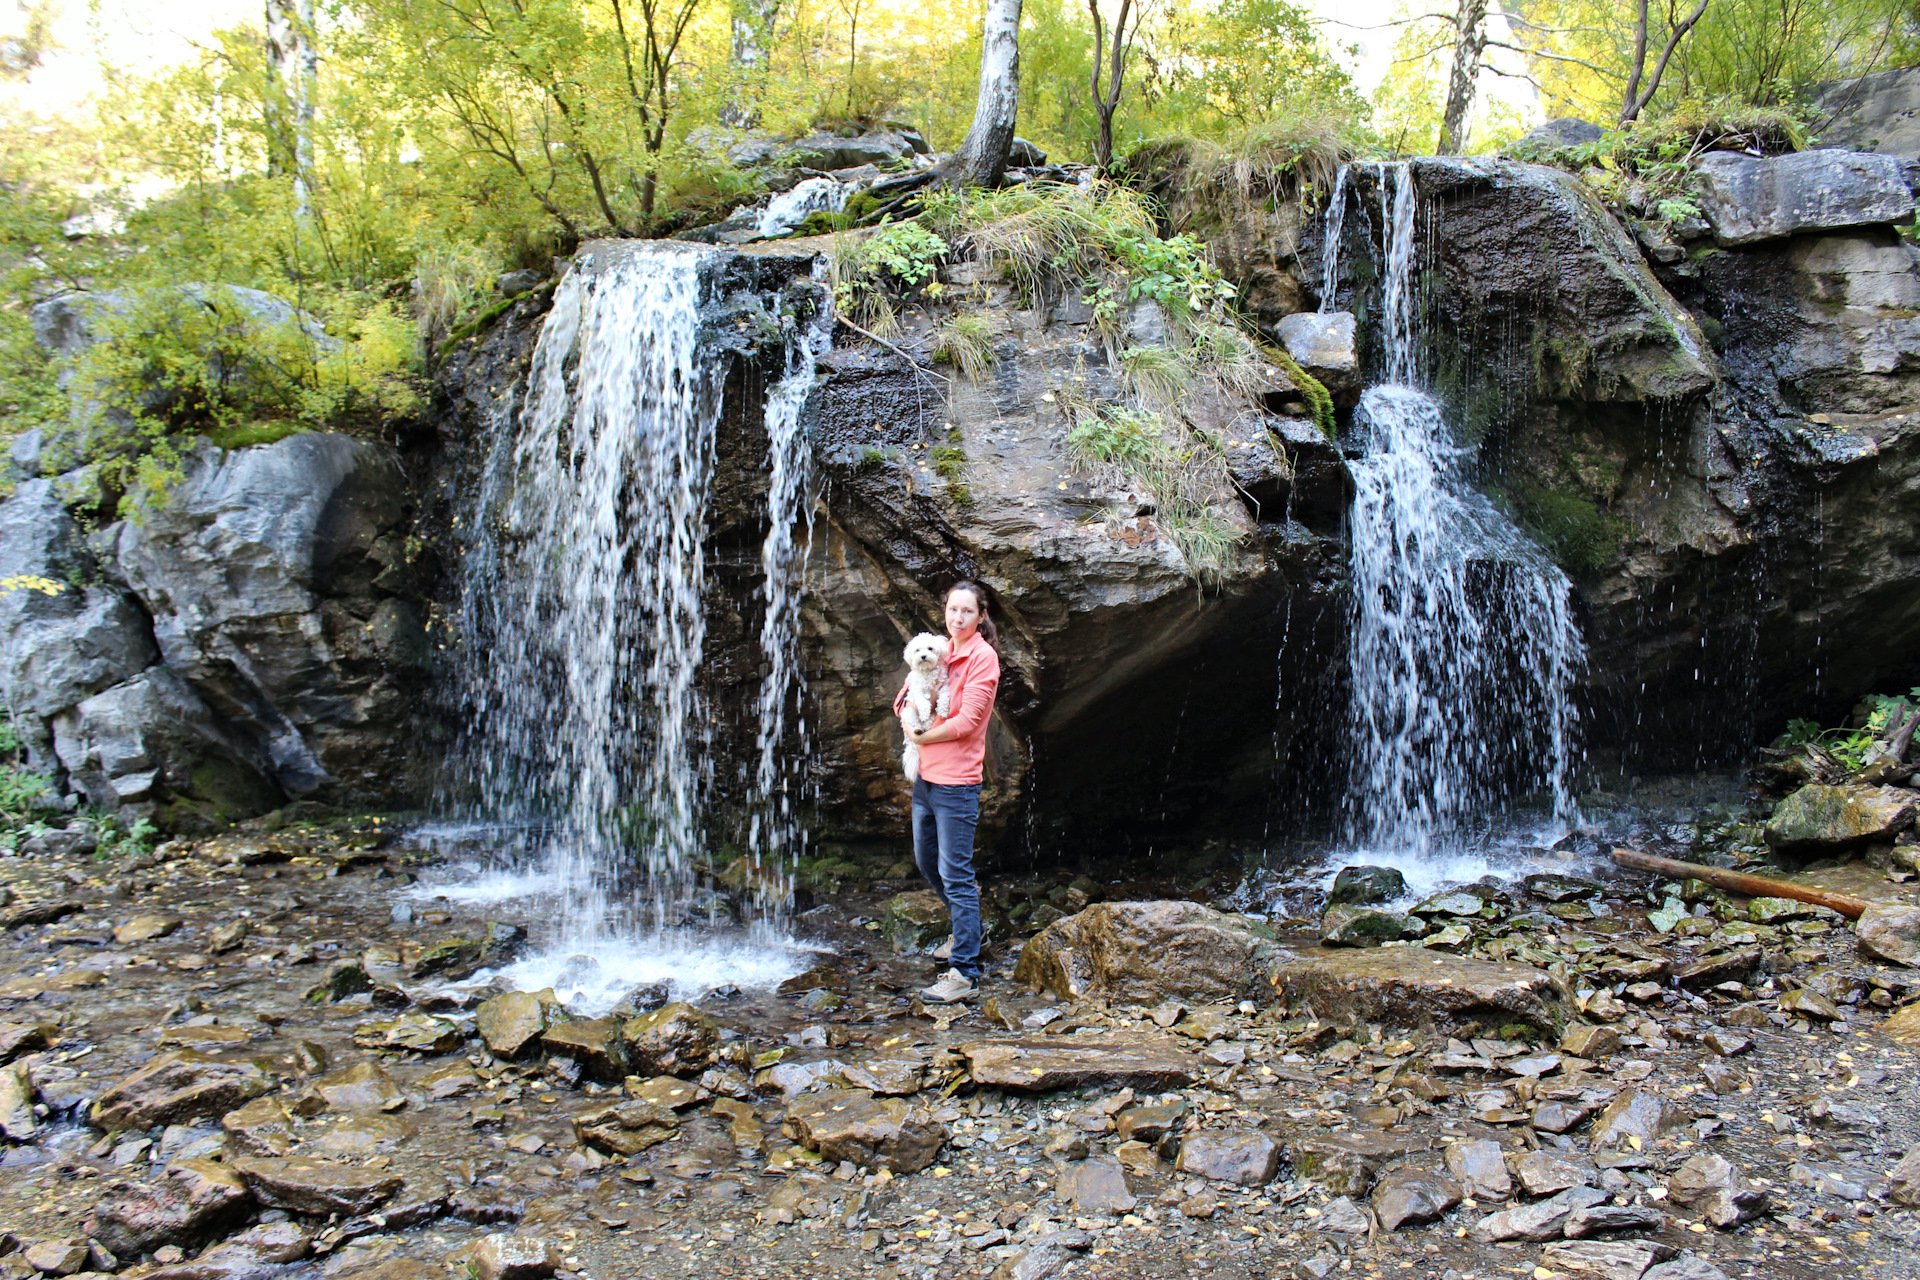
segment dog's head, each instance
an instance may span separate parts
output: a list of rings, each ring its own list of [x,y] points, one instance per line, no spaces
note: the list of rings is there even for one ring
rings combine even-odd
[[[920,633],[910,639],[904,650],[904,659],[909,667],[917,671],[929,671],[937,669],[946,654],[947,642],[940,636],[930,633]]]

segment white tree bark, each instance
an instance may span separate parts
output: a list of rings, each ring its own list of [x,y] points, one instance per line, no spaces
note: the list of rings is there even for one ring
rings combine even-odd
[[[265,0],[267,73],[266,103],[269,144],[269,174],[292,174],[297,215],[304,219],[310,212],[310,186],[313,167],[313,126],[317,80],[317,50],[315,46],[315,0]]]
[[[760,113],[759,97],[763,88],[770,59],[773,32],[782,0],[734,0],[732,9],[730,57],[732,77],[730,99],[721,109],[720,120],[732,127],[749,128],[758,124]]]
[[[1437,151],[1441,155],[1459,154],[1464,150],[1467,140],[1467,118],[1472,105],[1485,47],[1488,0],[1461,0],[1455,20],[1456,40]]]
[[[1002,180],[1013,138],[1018,104],[1018,34],[1023,0],[988,0],[983,30],[981,66],[975,116],[967,136],[955,158],[953,180],[966,185],[995,186]]]

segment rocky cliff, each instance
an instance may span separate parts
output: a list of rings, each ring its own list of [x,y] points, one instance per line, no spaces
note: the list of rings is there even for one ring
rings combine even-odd
[[[1701,180],[1704,215],[1688,240],[1624,223],[1565,173],[1502,161],[1414,161],[1425,231],[1418,314],[1438,387],[1480,448],[1482,478],[1577,580],[1589,639],[1592,740],[1680,764],[1771,731],[1790,712],[1837,716],[1860,691],[1914,681],[1920,618],[1920,427],[1920,256],[1890,224],[1911,215],[1912,195],[1880,165],[1816,156],[1724,162]],[[905,636],[937,622],[937,594],[953,577],[977,577],[993,590],[1006,673],[991,749],[988,825],[1044,851],[1149,842],[1203,819],[1254,830],[1326,806],[1342,706],[1345,470],[1284,369],[1248,401],[1195,399],[1187,416],[1220,445],[1225,467],[1206,507],[1237,539],[1204,588],[1153,509],[1071,459],[1063,399],[1112,397],[1120,373],[1084,305],[1026,299],[990,270],[961,260],[947,276],[993,324],[991,360],[976,381],[933,362],[941,306],[909,311],[886,342],[840,326],[806,410],[819,470],[802,630],[816,836],[833,843],[898,838],[905,799],[888,705]],[[523,374],[549,292],[536,289],[442,363],[433,447],[407,459],[380,445],[314,433],[231,454],[203,446],[176,491],[143,521],[83,532],[50,481],[27,472],[0,511],[0,564],[66,588],[1,595],[13,709],[41,759],[95,804],[152,806],[182,825],[272,806],[294,796],[395,804],[421,802],[451,711],[427,692],[460,544],[450,525],[481,445]],[[723,829],[749,787],[766,484],[761,409],[773,348],[744,337],[731,357],[709,536],[707,704],[714,710],[712,784]],[[1333,317],[1304,316],[1320,289],[1321,224],[1270,208],[1251,221],[1193,202],[1171,205],[1177,223],[1211,235],[1252,316],[1350,405],[1375,337],[1372,268],[1381,238],[1369,174],[1356,170]],[[731,288],[764,297],[800,287],[819,243],[740,251]],[[1808,164],[1851,176],[1835,200],[1803,200]],[[1152,343],[1155,317],[1137,308],[1130,342]]]

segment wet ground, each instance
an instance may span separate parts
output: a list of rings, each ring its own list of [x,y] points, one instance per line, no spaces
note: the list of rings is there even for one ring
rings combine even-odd
[[[980,1000],[924,1007],[913,993],[936,973],[896,881],[842,886],[799,919],[818,966],[782,991],[720,991],[697,1002],[721,1029],[716,1063],[685,1073],[664,1141],[624,1158],[581,1143],[572,1120],[643,1086],[559,1053],[502,1061],[476,1033],[472,993],[420,972],[441,942],[484,937],[488,911],[405,896],[425,857],[369,820],[176,844],[135,862],[52,855],[0,860],[1,918],[29,918],[0,934],[0,1058],[26,1063],[38,1104],[0,1151],[0,1275],[101,1270],[166,1277],[446,1276],[490,1273],[471,1248],[492,1232],[546,1242],[560,1271],[589,1277],[1082,1276],[1640,1276],[1650,1261],[1710,1263],[1728,1277],[1920,1276],[1920,1215],[1896,1166],[1920,1134],[1914,1053],[1881,1031],[1886,1014],[1920,994],[1913,972],[1861,958],[1844,921],[1791,908],[1756,925],[1745,903],[1698,892],[1657,931],[1647,912],[1672,905],[1641,876],[1554,901],[1511,884],[1466,915],[1431,914],[1429,934],[1460,926],[1436,947],[1553,970],[1572,998],[1574,1022],[1605,1033],[1574,1042],[1485,1026],[1458,1033],[1292,1017],[1268,1001],[1073,1003],[1013,983],[1018,930],[995,943]],[[122,1258],[84,1249],[102,1211],[176,1161],[236,1155],[264,1149],[397,1176],[405,1185],[368,1211],[321,1214],[250,1206],[238,1217]],[[145,1062],[177,1050],[261,1063],[287,1118],[260,1126],[208,1114],[111,1133],[87,1123],[93,1101]],[[785,1120],[819,1089],[864,1079],[948,1133],[931,1166],[899,1174],[821,1159],[790,1136]],[[1186,1083],[1025,1093],[976,1083],[961,1048],[984,1041],[1092,1046],[1119,1071],[1143,1055],[1178,1058]],[[1030,925],[1095,899],[1167,896],[1298,904],[1304,890],[1271,875],[1251,891],[1227,862],[1173,882],[1003,875],[996,899]],[[1396,1172],[1447,1177],[1447,1147],[1486,1139],[1540,1178],[1387,1231],[1377,1182]],[[1588,1238],[1647,1247],[1569,1253],[1565,1238],[1487,1242],[1474,1234],[1494,1211],[1541,1203],[1564,1187],[1591,1187],[1628,1225]],[[1176,1169],[1183,1135],[1267,1135],[1283,1156],[1273,1178],[1245,1185]],[[1730,1161],[1746,1219],[1721,1228],[1675,1191],[1679,1166],[1706,1151]],[[1657,1095],[1670,1109],[1660,1129],[1596,1150],[1605,1107],[1631,1092]],[[1717,982],[1679,985],[1675,971],[1744,947],[1760,957]],[[1910,886],[1857,864],[1824,872],[1857,892],[1910,897]],[[1310,945],[1311,922],[1278,920],[1281,943]],[[1350,1159],[1326,1159],[1327,1136],[1347,1141]]]

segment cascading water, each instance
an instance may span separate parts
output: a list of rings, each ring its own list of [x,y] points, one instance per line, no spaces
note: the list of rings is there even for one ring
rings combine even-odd
[[[1475,823],[1497,815],[1526,793],[1546,792],[1559,823],[1576,818],[1571,776],[1577,753],[1577,717],[1572,688],[1585,648],[1572,614],[1572,585],[1535,544],[1469,481],[1473,450],[1456,440],[1437,400],[1422,388],[1415,329],[1416,190],[1407,165],[1379,169],[1384,269],[1380,321],[1386,382],[1363,393],[1353,424],[1360,455],[1348,461],[1356,492],[1350,520],[1351,557],[1350,718],[1354,752],[1347,806],[1347,838],[1372,859],[1434,871],[1434,864],[1461,853]]]
[[[521,986],[552,986],[582,1008],[605,1007],[638,983],[777,980],[793,970],[783,947],[740,948],[681,930],[699,912],[695,866],[709,777],[707,712],[697,682],[706,637],[704,539],[726,353],[701,333],[720,255],[703,248],[656,242],[619,242],[587,249],[559,285],[532,359],[522,405],[505,405],[468,525],[459,680],[469,719],[450,771],[458,806],[493,830],[517,833],[504,851],[518,868],[454,895],[479,900],[532,895],[552,904],[543,953],[506,975]],[[760,805],[754,819],[754,851],[761,859],[762,944],[778,937],[787,898],[782,860],[798,843],[790,737],[799,702],[797,569],[808,523],[810,456],[800,419],[815,365],[810,337],[791,336],[785,372],[769,392],[766,423],[772,444],[769,531],[763,551],[768,610],[760,641],[768,664],[758,701]]]

